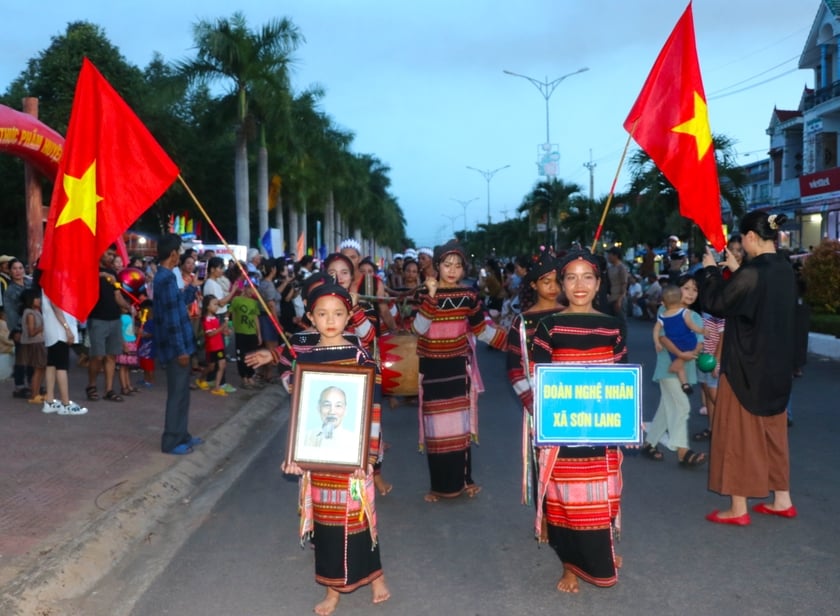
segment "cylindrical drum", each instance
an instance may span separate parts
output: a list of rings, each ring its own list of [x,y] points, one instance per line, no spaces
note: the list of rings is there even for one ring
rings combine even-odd
[[[419,362],[417,354],[417,339],[414,335],[402,333],[396,334],[388,333],[379,338],[379,349],[381,362],[382,384],[382,391],[384,395],[404,396],[416,396],[418,392],[418,370]]]

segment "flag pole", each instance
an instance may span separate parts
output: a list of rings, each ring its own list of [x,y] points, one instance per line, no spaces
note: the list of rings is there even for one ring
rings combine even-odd
[[[270,319],[273,325],[282,339],[294,359],[297,355],[276,318],[276,316],[271,310],[259,292],[259,289],[255,286],[248,273],[239,261],[234,255],[234,261],[243,277],[255,292],[256,298],[259,303]],[[230,246],[194,193],[183,178],[179,173],[178,179],[185,189],[202,215],[220,240],[232,256],[234,254]]]
[[[634,132],[637,120],[635,119],[630,131],[619,161],[618,165],[607,199],[601,218],[595,233],[591,248],[591,254],[595,253],[597,243],[603,230],[603,226],[614,195],[615,189],[619,175]]]

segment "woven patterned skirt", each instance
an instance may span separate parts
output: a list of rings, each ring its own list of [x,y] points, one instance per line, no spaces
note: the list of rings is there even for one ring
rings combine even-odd
[[[421,377],[421,405],[423,440],[429,467],[432,493],[448,496],[460,494],[465,487],[474,483],[471,475],[470,382],[467,372],[467,361],[465,357],[438,359],[420,357],[419,370]]]
[[[313,473],[311,477],[313,528],[313,541],[315,548],[315,574],[317,582],[341,592],[350,592],[371,582],[382,575],[379,547],[373,540],[368,516],[361,514],[362,508],[360,502],[352,500],[348,475]],[[374,496],[371,477],[365,487],[366,497],[372,505]]]
[[[551,474],[551,480],[546,493],[544,508],[549,544],[554,548],[565,567],[582,579],[597,586],[613,586],[617,581],[613,540],[613,526],[618,515],[621,487],[620,462],[621,454],[615,447],[562,447]]]

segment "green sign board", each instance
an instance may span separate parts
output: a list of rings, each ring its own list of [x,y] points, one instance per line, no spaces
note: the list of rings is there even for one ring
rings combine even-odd
[[[641,388],[642,366],[627,364],[537,364],[535,368],[534,395],[534,425],[536,445],[585,445],[640,444],[642,439]]]

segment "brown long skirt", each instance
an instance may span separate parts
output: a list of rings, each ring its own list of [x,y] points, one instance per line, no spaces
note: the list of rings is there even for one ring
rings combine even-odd
[[[786,412],[771,416],[757,416],[746,410],[737,399],[725,375],[721,375],[713,419],[709,466],[709,489],[720,494],[762,498],[767,496],[771,490],[789,491],[790,487],[789,453]]]

